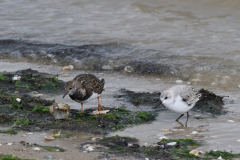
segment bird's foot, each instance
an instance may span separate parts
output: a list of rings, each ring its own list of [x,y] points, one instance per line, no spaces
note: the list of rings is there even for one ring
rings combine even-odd
[[[97,110],[100,111],[100,110],[104,110],[104,108],[100,105],[99,104]]]

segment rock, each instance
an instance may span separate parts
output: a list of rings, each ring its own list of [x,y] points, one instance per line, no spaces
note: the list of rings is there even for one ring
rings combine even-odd
[[[236,121],[230,120],[226,121],[232,123]]]
[[[7,145],[12,145],[12,143],[7,143]]]
[[[49,109],[50,113],[54,118],[55,120],[60,119],[67,119],[69,116],[70,106],[67,104],[61,103],[61,102],[59,103],[53,103],[53,104]]]

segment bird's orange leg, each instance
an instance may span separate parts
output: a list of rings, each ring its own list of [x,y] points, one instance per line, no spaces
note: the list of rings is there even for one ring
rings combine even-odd
[[[81,113],[85,113],[83,109],[83,103],[81,103]]]
[[[100,103],[100,98],[98,96],[98,106],[97,110],[100,110],[98,109],[103,110],[104,110],[104,109]]]

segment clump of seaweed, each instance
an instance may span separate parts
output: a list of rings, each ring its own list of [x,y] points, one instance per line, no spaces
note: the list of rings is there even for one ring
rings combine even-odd
[[[224,110],[223,105],[224,105],[223,100],[224,97],[219,96],[215,94],[214,93],[204,89],[202,89],[198,91],[200,92],[198,93],[202,93],[202,96],[201,96],[199,101],[196,104],[193,109],[197,110],[201,110],[203,112],[207,112],[215,115],[218,114],[224,114],[228,112]]]
[[[33,91],[37,91],[43,93],[56,93],[63,92],[64,90],[64,82],[58,79],[56,75],[52,75],[45,73],[41,73],[35,70],[29,69],[25,69],[27,70],[21,70],[14,72],[10,72],[12,73],[5,72],[0,74],[0,84],[1,88],[0,92],[3,93],[11,92],[12,93],[16,93],[18,92],[23,94],[29,93]],[[13,79],[14,75],[15,76],[17,75],[22,78],[17,79]]]

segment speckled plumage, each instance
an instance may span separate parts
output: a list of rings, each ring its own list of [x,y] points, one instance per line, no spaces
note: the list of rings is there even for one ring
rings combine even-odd
[[[105,82],[104,79],[99,80],[98,78],[91,74],[83,74],[76,76],[74,79],[65,83],[65,91],[66,91],[63,97],[64,98],[66,94],[69,94],[70,98],[75,101],[82,104],[86,102],[92,98],[98,98],[99,100],[99,97],[103,90]],[[99,103],[99,104],[101,108],[102,108],[100,104],[100,100]]]

